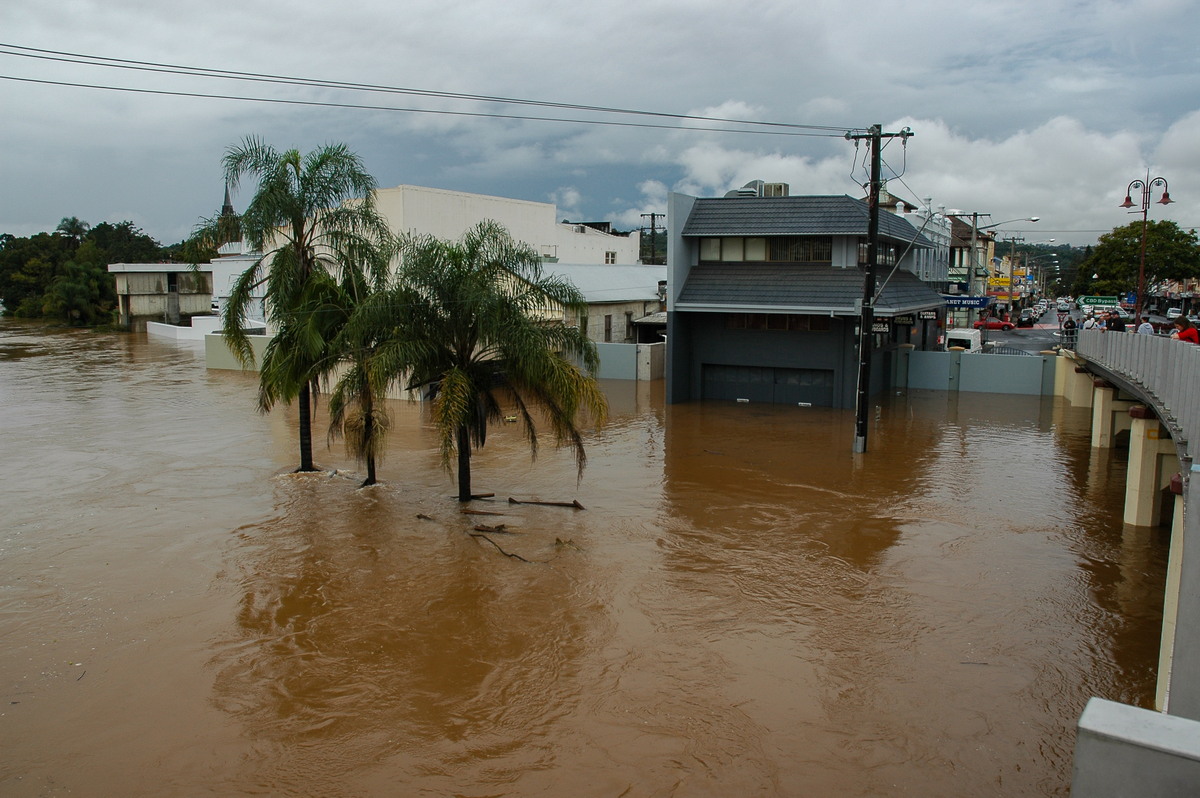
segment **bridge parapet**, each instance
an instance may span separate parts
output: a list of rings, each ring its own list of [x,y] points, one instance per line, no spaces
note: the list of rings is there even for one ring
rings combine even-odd
[[[1137,387],[1154,403],[1163,423],[1172,430],[1172,436],[1187,457],[1194,457],[1200,436],[1200,346],[1156,335],[1080,330],[1076,347],[1077,354],[1124,378]]]

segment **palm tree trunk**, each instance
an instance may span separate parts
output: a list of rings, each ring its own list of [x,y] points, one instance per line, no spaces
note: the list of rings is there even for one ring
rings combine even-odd
[[[458,484],[459,488],[458,501],[467,502],[472,499],[471,490],[470,457],[471,453],[469,432],[467,426],[460,426],[457,431]]]
[[[366,459],[367,469],[367,476],[363,483],[359,487],[366,487],[377,483],[376,474],[376,467],[374,455],[368,455]]]
[[[300,456],[300,465],[296,472],[312,472],[317,470],[313,463],[312,450],[311,421],[311,406],[310,383],[306,381],[300,389],[298,406],[299,418]]]

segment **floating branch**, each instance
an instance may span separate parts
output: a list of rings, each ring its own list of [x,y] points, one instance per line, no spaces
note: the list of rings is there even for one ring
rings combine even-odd
[[[542,501],[536,500],[518,500],[509,496],[508,501],[511,504],[524,504],[546,506],[569,507],[581,510],[586,509],[577,499],[569,502]]]
[[[546,564],[528,560],[520,555],[512,553],[506,551],[485,534],[475,532],[469,534],[475,538],[479,538],[485,540],[495,547],[501,553],[508,557],[519,560],[528,564]]]

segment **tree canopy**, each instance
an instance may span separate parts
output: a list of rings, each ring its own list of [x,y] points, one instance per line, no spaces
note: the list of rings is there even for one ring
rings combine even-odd
[[[1140,263],[1143,222],[1138,220],[1102,235],[1090,255],[1080,266],[1076,282],[1076,293],[1089,293],[1101,295],[1121,295],[1137,290]],[[1184,230],[1171,220],[1149,220],[1146,225],[1145,282],[1148,290],[1156,283],[1165,280],[1179,280],[1200,277],[1200,247],[1195,230]]]
[[[107,263],[156,262],[164,258],[164,250],[156,240],[146,235],[131,222],[103,223],[93,226],[75,217],[64,217],[53,232],[40,233],[27,237],[0,235],[0,300],[8,314],[30,318],[43,317],[60,318],[74,324],[103,324],[111,321],[111,312],[115,305],[115,281],[107,271]]]

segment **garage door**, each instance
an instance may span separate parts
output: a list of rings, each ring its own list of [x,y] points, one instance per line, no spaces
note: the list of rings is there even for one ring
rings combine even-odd
[[[834,370],[703,364],[702,373],[704,399],[733,401],[744,399],[754,402],[780,403],[787,404],[807,403],[817,406],[833,406]]]

